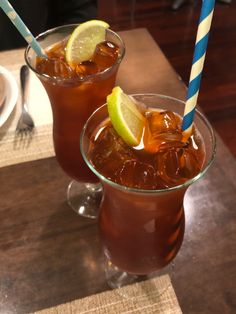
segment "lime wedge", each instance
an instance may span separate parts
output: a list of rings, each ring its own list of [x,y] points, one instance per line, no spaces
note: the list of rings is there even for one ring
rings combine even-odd
[[[142,136],[143,130],[145,123],[145,118],[138,109],[133,99],[124,93],[121,88],[117,86],[113,89],[111,94],[107,96],[107,103],[109,116],[111,121],[114,128],[118,134],[128,145],[133,146],[137,146],[140,142]]]
[[[75,28],[70,37],[67,43],[66,50],[66,60],[69,65],[73,67],[83,61],[89,60],[93,54],[97,44],[105,40],[106,29],[110,27],[106,22],[99,20],[91,20],[81,24]]]

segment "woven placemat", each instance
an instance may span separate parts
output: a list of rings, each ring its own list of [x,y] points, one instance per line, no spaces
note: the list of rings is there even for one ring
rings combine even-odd
[[[53,146],[52,133],[52,125],[45,125],[36,127],[33,133],[29,135],[18,135],[14,132],[9,132],[5,134],[0,142],[0,167],[2,167],[24,162],[46,158],[51,157],[55,155]]]
[[[108,291],[70,302],[51,308],[36,312],[33,313],[37,314],[92,314],[125,314],[136,313],[149,314],[153,313],[160,314],[158,313],[178,314],[182,313],[176,296],[169,277],[167,274],[158,278],[152,279],[131,285],[119,289],[119,294],[116,290]],[[135,295],[135,298],[125,298],[120,295],[124,293],[126,295]],[[160,294],[163,289],[163,285],[169,287]]]

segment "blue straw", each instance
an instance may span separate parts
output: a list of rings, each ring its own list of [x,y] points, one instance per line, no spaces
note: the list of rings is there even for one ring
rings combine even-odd
[[[10,1],[4,0],[0,0],[0,6],[5,13],[20,33],[27,42],[32,48],[35,52],[37,56],[43,57],[47,57],[43,51],[39,44],[19,16],[9,2]]]
[[[215,0],[202,0],[202,6],[200,15],[198,28],[193,59],[188,89],[185,109],[183,119],[182,129],[184,134],[186,138],[191,135],[191,133],[196,105],[200,86],[204,63],[207,47],[212,18],[215,4]]]

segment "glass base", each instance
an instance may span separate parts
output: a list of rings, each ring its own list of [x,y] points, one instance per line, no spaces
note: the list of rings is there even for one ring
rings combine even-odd
[[[102,186],[100,183],[94,184],[74,181],[73,179],[68,186],[67,193],[67,201],[71,208],[78,214],[84,217],[96,219],[98,215],[98,211],[102,196]]]
[[[139,275],[131,274],[121,270],[116,266],[105,256],[105,275],[108,286],[112,289],[116,289],[115,291],[121,296],[127,299],[135,299],[139,295],[145,293],[145,291],[138,291],[143,288],[138,285],[134,285],[131,289],[121,289],[128,285],[155,278],[159,278],[157,287],[153,281],[153,284],[155,287],[152,288],[158,291],[156,296],[160,296],[162,294],[167,290],[170,285],[170,282],[163,279],[162,280],[162,276],[167,275],[172,279],[174,275],[174,262],[172,262],[164,268],[146,275]]]

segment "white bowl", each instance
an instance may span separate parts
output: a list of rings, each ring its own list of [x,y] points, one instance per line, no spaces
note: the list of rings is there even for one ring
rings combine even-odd
[[[12,74],[5,68],[1,66],[0,67],[0,72],[4,81],[4,89],[5,101],[3,107],[0,107],[0,127],[6,122],[14,108],[16,104],[18,96],[18,86],[16,81]]]

